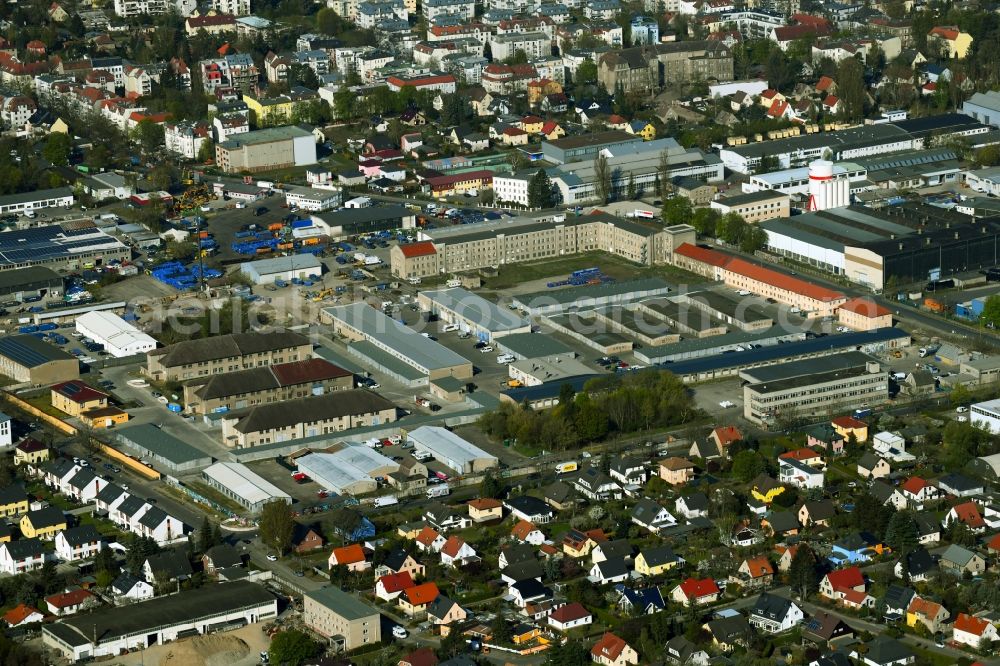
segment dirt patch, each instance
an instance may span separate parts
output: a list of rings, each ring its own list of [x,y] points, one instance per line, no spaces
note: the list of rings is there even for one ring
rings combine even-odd
[[[250,648],[246,642],[238,637],[230,635],[212,635],[195,637],[170,646],[169,651],[160,659],[159,666],[227,666],[238,662],[252,656]]]

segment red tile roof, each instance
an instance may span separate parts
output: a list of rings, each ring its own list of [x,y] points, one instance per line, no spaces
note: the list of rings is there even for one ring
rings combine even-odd
[[[502,503],[498,500],[490,498],[477,498],[468,502],[469,506],[479,511],[486,511],[493,510],[502,506]]]
[[[520,520],[514,527],[511,532],[512,536],[520,541],[524,541],[531,533],[537,529],[532,522],[524,520]]]
[[[429,546],[441,535],[433,527],[425,526],[417,536],[415,540],[420,543]]]
[[[834,81],[831,77],[827,76],[821,76],[815,87],[816,90],[820,92],[824,92],[828,90],[831,86],[836,85]]]
[[[399,662],[400,666],[436,666],[439,661],[434,651],[427,647],[422,647],[409,654],[401,658]]]
[[[593,657],[606,659],[612,662],[616,661],[628,644],[622,639],[614,634],[607,632],[602,637],[592,648],[591,653]]]
[[[91,592],[83,589],[78,589],[67,592],[56,594],[46,597],[45,600],[48,604],[55,608],[61,609],[78,605],[90,598],[94,596]]]
[[[950,41],[954,41],[960,33],[958,26],[935,26],[930,32],[931,35],[943,38]]]
[[[387,593],[392,593],[401,592],[414,586],[414,582],[411,575],[407,570],[399,573],[385,575],[380,578],[378,582],[381,582],[383,587]]]
[[[679,584],[681,589],[687,599],[694,599],[719,593],[720,591],[714,580],[710,578],[700,579],[689,578]]]
[[[765,576],[774,574],[774,570],[769,560],[763,556],[762,556],[746,560],[751,578],[759,578]]]
[[[439,590],[434,582],[428,582],[406,589],[403,593],[409,603],[414,606],[422,606],[430,603],[439,596]]]
[[[20,604],[3,615],[2,620],[12,627],[13,627],[18,625],[31,615],[35,613],[41,613],[36,609],[24,604]]]
[[[919,494],[923,489],[929,485],[927,481],[919,477],[911,477],[900,485],[901,490],[908,492],[914,495]]]
[[[718,267],[723,267],[733,258],[728,255],[722,253],[708,248],[704,248],[686,243],[682,243],[675,251],[676,254],[707,264]]]
[[[441,549],[441,553],[453,558],[457,556],[462,548],[466,545],[466,542],[460,537],[452,535]]]
[[[977,506],[974,502],[970,501],[954,506],[952,509],[956,514],[958,521],[973,529],[977,529],[985,526],[985,522]]]
[[[336,548],[331,552],[339,565],[347,565],[365,561],[366,558],[364,550],[360,544],[352,544],[347,546]]]
[[[434,255],[436,251],[434,244],[430,241],[422,241],[420,242],[406,244],[399,246],[404,257],[411,258]]]
[[[812,460],[821,457],[818,453],[807,447],[803,447],[792,451],[789,451],[779,455],[779,458],[788,459],[792,459],[800,461]]]
[[[715,428],[713,431],[721,446],[725,446],[735,441],[738,441],[742,439],[742,432],[735,426],[730,425]]]
[[[845,569],[837,570],[829,572],[826,577],[829,581],[834,591],[850,589],[861,587],[865,585],[863,574],[858,567],[850,567]]]
[[[48,448],[47,445],[32,438],[27,438],[18,444],[16,448],[25,453],[30,453],[44,450]]]
[[[823,100],[823,105],[829,108],[833,108],[839,103],[839,99],[837,96],[830,94]]]
[[[833,418],[832,425],[847,429],[867,428],[867,423],[851,416],[841,416],[834,419]]]
[[[288,386],[312,382],[334,379],[352,375],[350,372],[322,358],[314,358],[301,361],[271,365],[271,371],[282,386]]]
[[[963,631],[980,637],[989,625],[989,621],[969,615],[965,613],[959,613],[956,618],[954,624],[954,630]]]
[[[789,105],[786,101],[775,99],[766,113],[771,117],[778,118],[784,116]]]
[[[844,294],[786,274],[754,264],[740,258],[733,258],[725,266],[726,270],[756,281],[787,291],[803,295],[816,300],[826,302],[844,299]]]
[[[581,604],[577,602],[573,602],[559,607],[550,614],[550,618],[561,623],[565,623],[591,616],[591,613]]]
[[[838,308],[871,318],[886,316],[891,314],[890,310],[876,303],[870,299],[859,297],[848,300]]]
[[[986,544],[987,548],[990,550],[1000,552],[1000,532],[991,538]]]

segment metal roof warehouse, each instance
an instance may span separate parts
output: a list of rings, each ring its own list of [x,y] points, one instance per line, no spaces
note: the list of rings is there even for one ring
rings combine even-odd
[[[460,474],[466,474],[479,472],[497,466],[498,462],[497,458],[441,426],[421,426],[407,433],[407,439],[414,444],[415,450],[428,452],[440,462]]]
[[[151,424],[144,424],[127,427],[119,430],[116,438],[118,442],[140,455],[162,465],[175,472],[192,470],[209,466],[212,462],[211,456]]]
[[[498,305],[460,287],[419,292],[418,298],[421,308],[439,316],[446,323],[458,325],[462,331],[474,333],[479,339],[486,341],[509,334],[530,332],[531,328],[530,322],[509,309],[499,307]]]
[[[55,225],[0,232],[0,270],[38,265],[47,265],[54,268],[80,269],[89,260],[93,263],[107,263],[114,259],[127,260],[132,251],[120,241],[95,228],[70,229]]]
[[[290,496],[240,463],[218,462],[202,471],[202,476],[210,485],[248,509],[253,513],[259,512],[265,504],[275,501],[283,501],[290,504],[292,500]]]
[[[357,495],[375,491],[377,487],[376,477],[388,475],[398,470],[400,465],[363,444],[353,442],[349,442],[325,451],[310,453],[295,460],[299,470],[303,472],[326,489],[339,494]]]

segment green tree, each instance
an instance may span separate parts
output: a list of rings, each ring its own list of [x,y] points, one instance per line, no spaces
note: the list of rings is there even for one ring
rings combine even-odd
[[[259,524],[260,537],[263,543],[280,555],[284,553],[291,545],[295,525],[290,507],[285,502],[275,501],[264,505],[260,515]]]
[[[695,228],[699,235],[715,237],[717,233],[716,229],[716,225],[721,215],[717,210],[709,207],[694,209],[690,223]]]
[[[199,162],[206,163],[215,159],[215,146],[212,140],[207,139],[202,142],[198,152],[197,159]]]
[[[162,125],[158,124],[147,118],[139,122],[132,131],[130,136],[131,140],[137,144],[143,155],[151,156],[160,152],[164,144],[164,129]]]
[[[595,193],[600,205],[607,204],[610,198],[612,190],[612,176],[611,169],[606,156],[602,153],[598,153],[594,160],[595,188]]]
[[[916,523],[910,511],[898,511],[890,518],[886,531],[885,540],[895,552],[904,553],[909,552],[919,544],[919,531]]]
[[[810,594],[818,589],[819,577],[816,558],[810,547],[801,542],[790,564],[788,576],[790,587],[803,598],[807,598]]]
[[[764,229],[757,225],[747,225],[746,229],[739,241],[740,250],[747,253],[753,253],[764,248],[768,241],[768,234]]]
[[[591,58],[585,58],[577,68],[574,78],[574,82],[578,85],[585,84],[585,85],[594,84],[597,82],[598,69],[596,64]]]
[[[530,208],[551,208],[554,202],[553,187],[552,182],[548,175],[543,169],[539,169],[531,179],[528,185],[528,203]]]
[[[492,469],[486,471],[482,480],[480,483],[479,496],[483,498],[496,499],[500,498],[503,493],[503,485]]]
[[[639,193],[637,185],[635,181],[634,174],[630,173],[627,181],[626,192],[626,196],[628,200],[634,200],[639,197]]]
[[[972,394],[966,385],[962,384],[956,384],[952,390],[949,397],[951,404],[956,407],[960,406],[967,405],[972,401]]]
[[[661,212],[662,217],[664,224],[670,226],[680,224],[686,224],[692,222],[693,212],[693,208],[690,201],[686,196],[678,195],[664,201]]]
[[[754,170],[754,175],[759,175],[778,171],[781,167],[780,162],[776,156],[770,154],[762,156],[757,166]]]
[[[1000,296],[991,296],[986,299],[980,319],[983,324],[993,328],[1000,328]]]
[[[49,135],[44,147],[42,154],[45,159],[54,165],[59,166],[67,166],[72,148],[72,138],[67,134],[59,132],[54,132]]]
[[[766,466],[764,460],[758,452],[749,449],[740,452],[733,458],[732,469],[733,476],[743,483],[747,483],[766,470]]]
[[[864,78],[864,67],[858,59],[852,57],[842,59],[838,65],[836,77],[838,97],[843,105],[840,115],[853,123],[859,121],[864,117],[867,97],[867,88]]]
[[[323,650],[322,646],[307,634],[297,629],[292,629],[277,633],[272,637],[268,653],[271,663],[289,666],[297,666],[319,655]]]

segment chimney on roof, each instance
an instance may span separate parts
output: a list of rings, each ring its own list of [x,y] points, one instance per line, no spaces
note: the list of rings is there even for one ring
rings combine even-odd
[[[929,237],[926,238],[926,243],[925,243],[928,247],[931,243],[931,238]]]
[[[955,240],[959,240],[959,233],[960,232],[956,231],[954,233],[954,238]]]
[[[904,244],[901,241],[899,244],[899,250],[902,251],[903,249]]]

